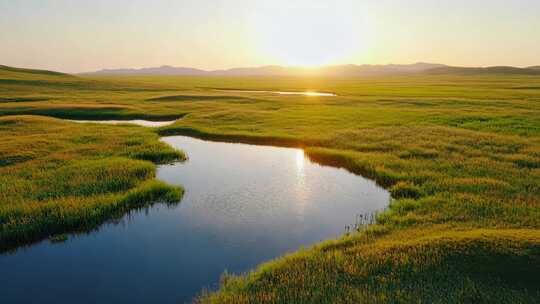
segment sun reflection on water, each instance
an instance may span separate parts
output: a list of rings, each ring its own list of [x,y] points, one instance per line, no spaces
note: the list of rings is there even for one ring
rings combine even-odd
[[[309,189],[307,186],[305,178],[306,178],[305,171],[305,159],[304,150],[300,149],[296,151],[295,159],[297,172],[296,176],[295,191],[297,202],[296,211],[297,217],[303,220],[305,213],[305,209],[307,204],[309,200]]]
[[[298,175],[303,175],[304,171],[304,160],[305,162],[304,151],[300,149],[296,151],[296,163],[297,171]]]

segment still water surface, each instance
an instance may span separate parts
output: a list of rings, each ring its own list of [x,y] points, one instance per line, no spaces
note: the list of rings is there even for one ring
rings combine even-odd
[[[70,121],[80,123],[88,123],[111,124],[133,124],[141,126],[150,127],[160,127],[170,125],[177,121],[176,120],[166,121],[156,121],[142,120],[139,119],[135,120],[68,120]]]
[[[373,182],[340,169],[321,166],[310,162],[299,149],[210,142],[182,136],[162,138],[168,143],[187,152],[189,158],[188,162],[158,167],[158,178],[172,184],[184,186],[186,193],[181,203],[173,207],[158,204],[140,211],[135,211],[116,222],[103,225],[98,231],[83,235],[71,235],[67,242],[54,244],[45,241],[11,254],[0,255],[0,303],[179,303],[188,302],[205,287],[215,288],[224,269],[234,273],[246,272],[260,263],[322,240],[339,237],[345,225],[354,223],[355,215],[382,210],[389,204],[389,194]]]
[[[265,93],[283,95],[295,95],[312,96],[329,97],[338,96],[334,93],[325,92],[307,91],[280,91],[258,90],[247,90],[227,89],[219,89],[218,91],[230,92],[249,93]]]

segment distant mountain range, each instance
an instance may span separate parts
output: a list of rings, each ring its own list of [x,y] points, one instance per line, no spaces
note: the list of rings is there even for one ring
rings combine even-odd
[[[425,73],[430,74],[457,74],[461,75],[484,74],[502,74],[511,75],[509,74],[518,75],[540,75],[540,66],[536,66],[524,68],[520,68],[507,66],[481,67],[452,67],[448,66],[446,67],[442,67],[426,70]]]
[[[203,75],[208,72],[202,70],[193,68],[179,67],[167,66],[166,65],[159,67],[153,67],[136,69],[132,68],[110,69],[103,69],[98,71],[92,72],[80,73],[80,75]]]
[[[198,76],[312,76],[317,75],[337,77],[340,76],[346,77],[355,76],[372,76],[416,73],[436,68],[447,67],[441,64],[419,63],[401,65],[397,64],[381,65],[340,65],[315,68],[272,66],[253,67],[206,71],[192,68],[166,66],[136,69],[107,69],[81,74],[85,75],[175,75]]]
[[[193,68],[166,66],[136,69],[107,69],[81,74],[86,75],[174,75],[197,76],[313,76],[346,77],[381,76],[398,75],[421,74],[454,74],[458,75],[477,74],[507,74],[540,75],[540,66],[535,66],[526,68],[508,67],[504,66],[488,67],[453,67],[442,64],[424,63],[411,64],[366,65],[340,65],[315,68],[272,66],[241,68],[207,71]]]
[[[78,75],[173,75],[196,76],[314,76],[337,77],[357,77],[380,76],[403,75],[419,74],[428,75],[479,75],[496,74],[519,75],[540,75],[540,66],[534,66],[523,68],[505,66],[483,67],[455,67],[442,64],[424,63],[423,62],[412,64],[365,65],[339,65],[316,68],[273,66],[254,67],[207,71],[193,68],[166,66],[135,69],[130,68],[122,69],[105,69],[93,72],[83,73]],[[0,65],[0,71],[4,70],[14,72],[28,72],[52,75],[67,75],[57,72],[14,68]]]

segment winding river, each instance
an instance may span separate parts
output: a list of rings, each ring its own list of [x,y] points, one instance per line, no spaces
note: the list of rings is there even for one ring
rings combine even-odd
[[[71,235],[66,242],[54,243],[46,241],[0,256],[0,303],[177,303],[188,302],[204,288],[216,288],[220,275],[226,270],[230,273],[247,272],[263,262],[326,239],[336,238],[343,234],[345,226],[354,223],[356,215],[374,212],[386,208],[390,199],[389,193],[371,181],[343,170],[319,165],[309,161],[299,149],[212,142],[181,136],[173,136],[161,140],[188,153],[190,159],[184,163],[160,166],[156,177],[171,184],[184,186],[186,193],[181,203],[172,207],[157,204],[142,210],[134,211],[117,221],[104,224],[99,230],[87,234]]]

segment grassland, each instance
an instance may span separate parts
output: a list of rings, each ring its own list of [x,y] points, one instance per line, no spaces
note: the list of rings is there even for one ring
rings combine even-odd
[[[12,231],[62,232],[79,226],[68,221],[55,227],[60,216],[47,218],[52,212],[39,208],[67,208],[76,219],[87,206],[131,206],[130,196],[148,185],[153,173],[153,164],[138,159],[161,160],[153,152],[168,150],[156,141],[158,135],[185,134],[208,139],[303,147],[312,161],[342,167],[375,180],[390,191],[395,199],[387,212],[379,215],[378,224],[358,232],[270,262],[243,276],[225,276],[219,292],[206,293],[197,300],[204,303],[305,303],[322,302],[345,303],[404,303],[417,302],[440,303],[534,303],[540,301],[540,105],[540,77],[515,75],[421,76],[352,79],[284,78],[112,77],[88,78],[0,70],[0,107],[1,175],[8,182],[2,182],[0,218],[3,245]],[[165,119],[184,117],[175,124],[152,131],[140,127],[81,125],[44,117],[20,115],[41,115],[64,118]],[[336,97],[312,97],[218,91],[211,88],[271,90],[313,90],[337,93]],[[72,178],[78,170],[88,170],[89,181]],[[104,173],[115,186],[92,177]],[[11,234],[14,239],[26,240],[23,234]],[[95,223],[104,220],[98,216],[89,221]]]
[[[104,221],[119,216],[133,208],[141,207],[152,202],[161,201],[172,203],[180,201],[183,190],[154,180],[155,164],[184,159],[184,154],[158,141],[159,135],[144,128],[132,126],[118,127],[97,124],[83,125],[43,116],[19,116],[0,116],[0,251],[9,250],[50,236],[55,237],[66,232],[84,231],[95,228]],[[3,105],[19,104],[23,100],[48,104],[49,98],[20,97],[23,93],[28,94],[35,90],[40,94],[47,90],[47,86],[23,84],[7,85],[5,80],[1,86]],[[1,70],[0,75],[16,83],[21,78],[25,81],[53,81],[56,86],[58,82],[80,81],[73,77],[54,73],[30,73],[25,70]],[[21,87],[20,93],[13,91],[13,87]],[[55,94],[49,91],[45,94]]]

